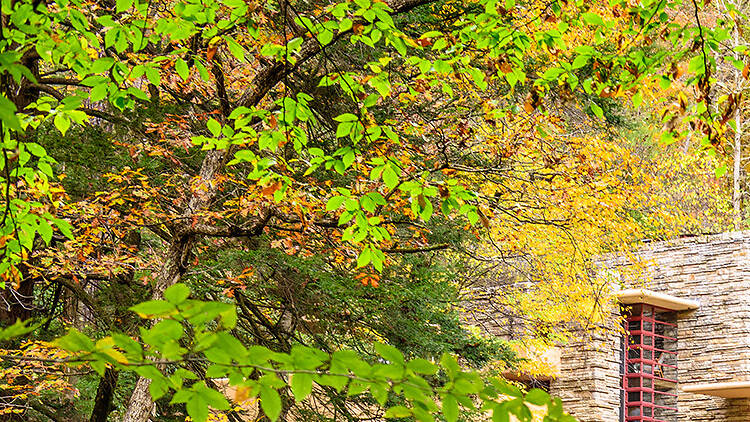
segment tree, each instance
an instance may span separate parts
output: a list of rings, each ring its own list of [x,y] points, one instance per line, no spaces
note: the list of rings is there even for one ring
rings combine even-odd
[[[723,114],[723,118],[728,117],[732,119],[733,138],[732,147],[732,192],[733,222],[735,230],[740,230],[743,222],[742,202],[743,192],[743,177],[742,160],[743,138],[745,134],[745,123],[742,118],[744,110],[743,105],[743,96],[747,86],[747,68],[744,51],[748,47],[741,34],[746,13],[742,4],[731,2],[719,2],[717,6],[718,12],[732,20],[732,29],[725,48],[717,48],[715,52],[717,56],[717,62],[724,65],[718,67],[719,73],[716,77],[720,80],[717,85],[720,89],[717,104],[726,103],[726,108]],[[723,60],[719,57],[727,57]]]
[[[659,38],[677,43],[684,36],[704,45],[704,33],[691,26],[670,28],[668,10],[679,3],[656,2],[634,7],[621,2],[593,9],[583,3],[445,2],[407,0],[322,3],[218,1],[154,2],[123,0],[99,6],[77,0],[54,3],[11,1],[2,3],[2,123],[4,162],[3,274],[8,292],[48,292],[46,279],[82,303],[94,341],[74,329],[56,343],[75,355],[64,363],[86,362],[110,384],[115,371],[135,371],[139,376],[123,419],[142,422],[150,416],[154,399],[168,394],[195,419],[205,418],[208,403],[219,410],[227,405],[210,386],[210,379],[221,374],[259,394],[265,412],[272,420],[308,394],[312,381],[334,390],[369,391],[382,406],[391,391],[402,394],[410,407],[392,403],[389,415],[431,419],[433,392],[439,392],[445,417],[455,421],[458,402],[471,409],[470,394],[478,394],[495,414],[529,418],[521,394],[500,381],[490,388],[445,357],[441,369],[449,378],[435,387],[416,374],[438,370],[418,359],[411,369],[398,351],[372,343],[380,336],[406,350],[415,337],[404,339],[382,319],[393,314],[422,321],[444,308],[405,309],[407,302],[366,297],[372,291],[395,297],[399,287],[431,303],[435,297],[416,289],[432,276],[445,256],[425,265],[421,261],[437,251],[474,249],[470,236],[513,234],[513,219],[531,225],[559,227],[579,219],[573,212],[592,209],[595,201],[554,209],[549,207],[563,191],[590,201],[600,194],[584,177],[602,177],[612,188],[629,174],[604,175],[579,153],[587,141],[567,141],[544,109],[551,99],[578,99],[594,119],[613,119],[606,102],[631,92],[637,104],[651,82],[669,84],[675,77],[659,73],[668,54],[687,55],[682,50],[645,54]],[[87,192],[69,203],[52,175],[55,162],[47,150],[69,151],[73,132],[90,136],[100,130],[117,152],[106,161],[108,184],[103,192]],[[348,319],[342,308],[354,298],[382,320],[363,315],[345,344],[367,342],[359,351],[379,355],[368,363],[338,350]],[[558,403],[538,392],[528,392],[525,401],[549,405],[550,418],[562,418]],[[449,346],[435,333],[417,345],[435,341],[434,356],[446,351],[469,355],[460,344]],[[705,90],[710,62],[694,68],[696,85]],[[336,325],[330,337],[316,335],[315,323]],[[61,295],[54,293],[36,297],[56,309]],[[104,387],[97,408],[108,408],[113,395]],[[151,319],[145,325],[125,311],[128,307]],[[299,346],[306,342],[332,353],[327,355]],[[442,282],[440,292],[453,301],[449,283]],[[598,142],[594,155],[617,146]],[[92,176],[102,173],[86,165],[77,167]],[[703,123],[709,144],[714,125]],[[500,393],[519,399],[500,403]],[[699,106],[691,115],[707,118]]]

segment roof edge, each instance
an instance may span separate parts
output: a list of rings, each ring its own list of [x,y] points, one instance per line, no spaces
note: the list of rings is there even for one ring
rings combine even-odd
[[[709,395],[714,396],[728,398],[745,398],[750,397],[750,381],[735,381],[731,382],[726,382],[710,383],[683,385],[682,390],[689,393]]]
[[[666,309],[677,311],[693,310],[698,309],[700,305],[698,301],[681,298],[645,289],[628,289],[615,292],[615,295],[622,304],[637,304],[642,303],[651,305]]]

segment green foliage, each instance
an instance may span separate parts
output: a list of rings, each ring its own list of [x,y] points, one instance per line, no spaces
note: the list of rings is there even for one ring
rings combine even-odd
[[[0,224],[0,283],[22,281],[27,264],[75,233],[72,224],[56,212],[67,200],[54,175],[67,174],[62,183],[76,199],[103,190],[73,207],[90,217],[75,228],[107,227],[78,237],[80,260],[88,263],[121,251],[120,237],[150,229],[149,247],[132,253],[133,261],[163,246],[183,246],[174,265],[152,261],[132,273],[131,284],[157,276],[154,267],[179,268],[174,278],[156,281],[157,289],[181,277],[200,248],[204,272],[185,275],[193,290],[179,283],[130,309],[153,323],[135,328],[118,314],[146,294],[134,287],[128,298],[104,309],[125,332],[91,337],[74,328],[55,342],[101,375],[108,366],[151,379],[151,397],[183,405],[194,419],[205,420],[209,408],[226,409],[228,401],[199,378],[226,377],[260,399],[263,411],[273,420],[282,414],[287,386],[297,402],[312,393],[316,384],[344,394],[368,394],[392,416],[431,420],[440,409],[449,422],[474,409],[473,398],[479,398],[495,420],[530,419],[527,403],[548,405],[548,420],[568,420],[557,401],[535,390],[525,395],[500,380],[483,381],[476,373],[460,370],[453,353],[476,365],[495,359],[513,360],[503,343],[471,337],[460,325],[454,306],[459,296],[446,262],[423,263],[426,254],[393,258],[408,245],[461,244],[465,236],[446,232],[479,231],[489,226],[481,205],[496,202],[474,186],[486,163],[503,163],[506,157],[487,146],[475,127],[494,127],[496,116],[542,113],[544,96],[571,91],[600,122],[618,123],[614,93],[630,92],[637,107],[651,82],[668,89],[678,77],[663,69],[667,60],[690,60],[685,81],[702,95],[684,113],[709,146],[715,143],[717,111],[707,102],[715,50],[729,35],[725,29],[670,25],[668,10],[681,7],[678,0],[631,5],[615,0],[608,5],[634,17],[620,27],[582,2],[547,4],[540,15],[519,26],[518,11],[535,9],[533,2],[483,0],[456,5],[360,0],[314,5],[271,2],[260,7],[271,13],[258,17],[256,2],[183,0],[168,4],[170,13],[154,14],[150,0],[116,0],[114,11],[96,8],[81,0],[62,0],[53,4],[24,0],[0,2],[4,28],[0,43],[0,132],[3,159],[0,171],[4,207]],[[309,233],[309,226],[338,230],[336,236],[309,236],[316,256],[287,258],[264,243],[293,238],[266,232]],[[116,278],[66,264],[45,256],[76,283],[78,274],[108,281],[99,298],[118,297]],[[166,126],[174,143],[139,154],[136,139]],[[280,331],[275,323],[295,311],[298,319],[320,329]],[[608,36],[616,31],[620,40],[670,43],[680,47],[650,51],[650,45],[615,44]],[[230,280],[236,300],[201,301],[224,291],[210,282]],[[247,262],[258,263],[252,290],[234,273],[245,271]],[[568,53],[566,37],[573,30],[592,35]],[[27,325],[14,325],[0,332],[0,340],[30,333]],[[221,241],[202,241],[201,236],[232,237],[232,253],[223,252]],[[112,169],[110,180],[120,179],[120,189],[109,193],[101,179]],[[107,225],[114,214],[127,215],[126,228]],[[449,123],[435,128],[425,123],[424,114]],[[253,85],[244,93],[231,92],[248,77]],[[176,122],[167,117],[171,112],[191,117]],[[56,85],[42,76],[65,75]],[[330,60],[329,54],[346,55],[350,61]],[[337,97],[336,105],[320,106],[328,97]],[[216,202],[214,188],[230,199]],[[205,375],[188,364],[207,365]],[[536,167],[543,159],[522,157]],[[668,130],[665,141],[682,135]],[[65,248],[53,251],[72,260]],[[426,140],[433,130],[440,140]],[[315,344],[327,352],[300,345]],[[207,171],[219,161],[221,170]]]
[[[445,352],[437,364],[420,358],[407,361],[401,351],[390,345],[375,343],[374,348],[379,357],[375,363],[369,363],[351,350],[336,350],[329,354],[308,347],[296,346],[287,353],[279,353],[261,346],[246,347],[228,333],[235,328],[236,314],[233,306],[216,302],[206,302],[187,299],[185,285],[177,284],[168,290],[170,299],[148,302],[133,307],[134,311],[149,318],[159,318],[159,322],[148,329],[143,329],[139,340],[118,334],[93,341],[73,328],[57,341],[57,345],[73,355],[67,359],[69,365],[88,365],[100,373],[107,365],[122,371],[131,371],[151,380],[150,393],[155,400],[172,391],[171,403],[185,403],[188,414],[196,421],[205,421],[210,407],[219,410],[229,408],[229,402],[221,393],[208,387],[191,369],[191,363],[208,364],[206,376],[210,378],[228,378],[231,384],[245,390],[250,397],[259,396],[264,414],[276,421],[281,411],[280,390],[289,387],[298,402],[311,394],[314,384],[357,395],[368,393],[382,406],[388,404],[388,392],[402,395],[406,402],[388,408],[385,415],[389,418],[413,416],[418,421],[435,421],[434,415],[441,412],[448,421],[455,421],[459,411],[492,412],[494,420],[503,420],[512,414],[522,421],[531,421],[531,413],[526,403],[549,408],[548,421],[573,421],[562,413],[560,403],[537,389],[525,394],[499,378],[482,379],[477,372],[463,371],[454,357]],[[435,387],[429,379],[439,370],[445,374],[445,382]],[[194,337],[185,338],[184,326],[189,327]],[[475,398],[481,399],[481,406],[475,406]]]

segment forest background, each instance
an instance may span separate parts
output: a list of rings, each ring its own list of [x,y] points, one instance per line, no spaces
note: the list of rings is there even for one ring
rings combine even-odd
[[[544,364],[529,353],[546,345],[564,343],[573,329],[596,326],[611,304],[604,283],[595,276],[595,256],[610,252],[625,253],[639,242],[743,228],[747,219],[743,97],[748,75],[744,4],[659,1],[503,1],[358,0],[351,2],[211,0],[119,0],[112,2],[2,0],[0,48],[0,129],[2,141],[0,248],[2,372],[0,412],[5,420],[101,421],[194,420],[361,420],[385,417],[424,420],[568,420],[557,398],[503,380],[503,371],[544,372]],[[466,324],[466,309],[489,317],[524,321],[524,337],[515,341],[494,337]]]

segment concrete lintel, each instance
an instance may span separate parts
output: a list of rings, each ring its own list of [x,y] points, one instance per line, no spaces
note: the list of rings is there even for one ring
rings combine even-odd
[[[709,383],[684,385],[681,387],[683,391],[695,394],[701,394],[727,398],[750,398],[750,381],[740,381],[738,382],[727,382]]]
[[[644,289],[627,289],[616,292],[616,296],[622,304],[637,304],[642,303],[651,305],[666,309],[677,311],[692,310],[699,308],[699,303],[694,300],[685,299],[665,294]]]

